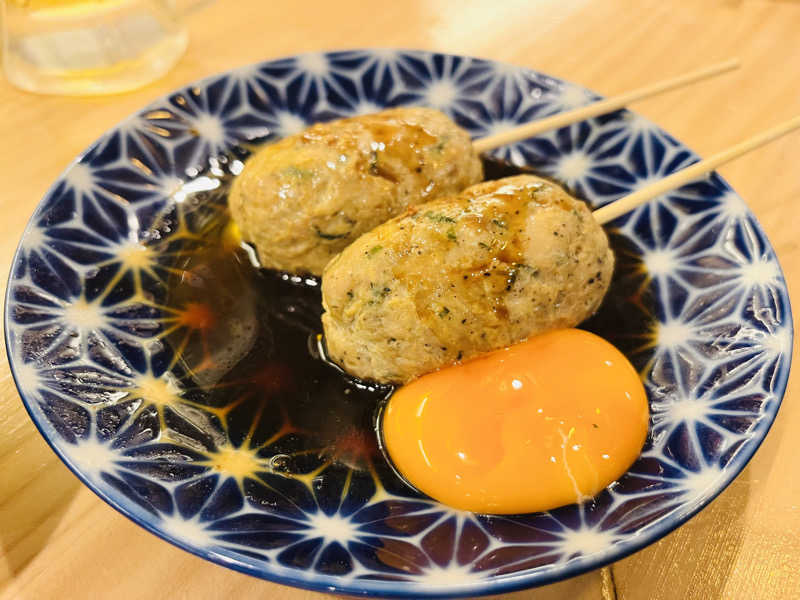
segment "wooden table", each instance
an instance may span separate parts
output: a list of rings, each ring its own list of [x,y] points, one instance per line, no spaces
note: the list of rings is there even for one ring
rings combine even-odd
[[[507,0],[314,1],[299,3],[282,0],[219,2],[190,17],[191,46],[179,65],[163,79],[139,91],[114,97],[86,98],[41,97],[19,92],[0,80],[0,273],[4,284],[13,253],[27,219],[53,179],[96,137],[147,101],[197,78],[244,63],[310,50],[376,46],[415,47],[481,56],[530,66],[609,94],[736,55],[745,62],[741,70],[722,78],[638,104],[635,108],[704,155],[800,112],[800,3],[796,0]],[[265,598],[300,600],[325,596],[264,582],[206,562],[157,539],[114,511],[78,482],[48,448],[25,414],[3,355],[0,372],[0,599],[95,598]],[[505,595],[508,599],[603,598],[646,599],[781,598],[800,597],[800,460],[791,430],[800,428],[800,401],[795,371],[777,421],[750,465],[718,499],[686,525],[654,545],[610,567],[540,589]],[[795,134],[720,170],[752,207],[777,251],[793,298],[800,298],[800,248],[796,230],[800,217],[800,134]]]

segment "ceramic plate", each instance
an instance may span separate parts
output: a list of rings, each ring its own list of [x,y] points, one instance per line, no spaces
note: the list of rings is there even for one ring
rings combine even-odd
[[[62,460],[98,495],[128,517],[169,542],[221,565],[277,582],[319,590],[382,596],[433,597],[487,594],[549,583],[613,562],[674,530],[714,498],[745,466],[773,423],[786,385],[792,344],[792,324],[785,283],[771,246],[744,201],[715,173],[616,220],[608,229],[618,264],[612,288],[599,314],[584,326],[615,342],[643,374],[651,407],[650,434],[641,457],[621,479],[589,502],[543,513],[497,517],[455,511],[414,493],[395,477],[375,445],[373,410],[388,390],[350,382],[317,355],[320,305],[317,280],[257,271],[226,226],[225,189],[255,144],[295,132],[310,123],[399,105],[422,104],[440,108],[478,137],[589,102],[596,96],[583,88],[528,69],[473,58],[416,51],[360,50],[298,56],[252,65],[205,79],[160,99],[106,133],[64,172],[41,202],[22,237],[10,277],[5,309],[6,340],[14,377],[31,418]],[[659,127],[628,111],[619,111],[499,150],[495,156],[555,178],[597,208],[699,158]]]

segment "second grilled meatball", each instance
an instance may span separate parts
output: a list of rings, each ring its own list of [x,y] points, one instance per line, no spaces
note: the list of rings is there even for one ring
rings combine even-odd
[[[328,264],[323,276],[323,325],[328,351],[332,359],[354,376],[384,382],[402,383],[443,366],[518,342],[526,337],[552,329],[575,326],[596,311],[610,283],[614,261],[605,233],[586,206],[549,181],[525,175],[474,185],[458,195],[424,204],[362,236]]]
[[[469,135],[441,112],[431,109],[415,107],[390,109],[382,112],[314,125],[305,131],[264,147],[250,158],[232,186],[229,201],[231,213],[245,240],[254,244],[263,266],[282,270],[320,274],[327,262],[362,234],[403,211],[411,204],[458,192],[482,179],[482,165],[472,147]]]

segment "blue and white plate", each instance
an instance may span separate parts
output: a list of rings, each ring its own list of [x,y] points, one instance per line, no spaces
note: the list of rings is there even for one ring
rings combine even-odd
[[[397,479],[375,447],[372,421],[376,398],[387,392],[348,382],[315,354],[320,312],[317,282],[257,271],[226,228],[225,187],[255,143],[298,131],[309,123],[408,103],[440,107],[477,137],[589,102],[597,96],[580,87],[524,68],[472,58],[416,51],[360,50],[298,56],[252,65],[205,79],[160,99],[102,136],[62,174],[39,205],[21,240],[10,277],[5,309],[6,342],[15,380],[32,419],[58,455],[101,498],[158,536],[204,558],[258,577],[312,589],[381,596],[438,597],[493,593],[548,583],[615,561],[672,531],[713,499],[745,466],[773,423],[786,385],[792,344],[792,324],[786,286],[771,246],[744,201],[715,173],[616,220],[609,229],[619,264],[611,292],[600,314],[586,325],[617,343],[643,374],[651,403],[651,431],[642,455],[625,476],[589,502],[544,513],[496,517],[457,512],[418,495]],[[697,160],[697,156],[657,126],[630,112],[618,111],[499,150],[497,156],[554,177],[597,207]]]

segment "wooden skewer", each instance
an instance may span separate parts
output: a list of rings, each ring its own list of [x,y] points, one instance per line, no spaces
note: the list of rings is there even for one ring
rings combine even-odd
[[[644,203],[667,192],[682,186],[713,170],[723,164],[779,138],[795,130],[800,128],[800,115],[789,121],[763,132],[712,156],[691,165],[664,178],[594,211],[593,215],[600,224],[604,224],[630,211]]]
[[[737,59],[732,59],[727,61],[660,82],[652,84],[603,100],[585,106],[521,125],[512,129],[474,141],[473,146],[477,153],[482,153],[495,148],[529,138],[546,131],[555,129],[596,116],[609,113],[624,107],[632,102],[650,97],[660,93],[682,87],[738,68],[741,62]]]

